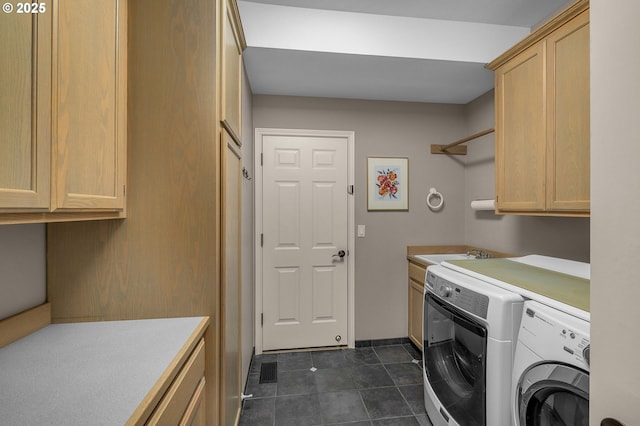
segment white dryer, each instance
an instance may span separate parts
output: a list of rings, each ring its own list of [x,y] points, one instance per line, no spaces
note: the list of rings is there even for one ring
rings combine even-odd
[[[512,364],[515,348],[516,337],[523,307],[524,298],[517,294],[441,266],[430,266],[427,270],[424,294],[423,317],[423,363],[425,407],[433,426],[509,426],[511,422],[510,407]]]
[[[589,419],[589,376],[590,326],[589,322],[535,301],[531,300],[525,302],[516,345],[512,380],[513,400],[513,421],[516,426],[547,425],[556,425],[587,426]]]

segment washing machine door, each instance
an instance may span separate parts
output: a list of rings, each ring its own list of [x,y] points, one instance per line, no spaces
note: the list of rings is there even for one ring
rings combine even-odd
[[[424,361],[424,370],[428,381],[438,401],[453,418],[456,423],[467,426],[486,426],[486,369],[487,347],[487,328],[476,322],[458,309],[426,291],[424,305],[424,331],[423,335]]]
[[[518,405],[520,426],[588,426],[589,420],[589,373],[569,365],[554,363],[543,363],[532,367],[525,372],[520,379],[518,389],[519,401]]]

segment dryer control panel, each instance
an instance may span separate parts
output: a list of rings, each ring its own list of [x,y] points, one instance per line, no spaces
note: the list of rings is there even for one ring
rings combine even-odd
[[[428,271],[426,281],[428,289],[443,300],[459,308],[464,311],[487,320],[487,315],[489,304],[489,298],[487,295],[478,293],[465,287],[461,286]]]
[[[589,370],[590,336],[590,324],[583,320],[542,304],[532,301],[526,301],[524,308],[519,336],[518,340],[544,359],[561,361],[580,366],[586,370]]]

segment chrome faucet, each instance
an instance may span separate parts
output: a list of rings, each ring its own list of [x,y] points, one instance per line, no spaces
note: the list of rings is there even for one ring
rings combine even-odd
[[[491,257],[491,255],[485,251],[480,249],[472,248],[474,249],[469,249],[466,253],[466,255],[471,257],[472,256],[476,258],[477,259],[486,259]]]

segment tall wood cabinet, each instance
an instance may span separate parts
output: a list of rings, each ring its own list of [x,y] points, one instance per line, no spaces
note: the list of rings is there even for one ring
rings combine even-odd
[[[128,79],[127,218],[123,220],[54,223],[47,226],[47,266],[48,294],[54,322],[193,316],[209,316],[212,322],[205,333],[205,380],[201,407],[206,407],[206,425],[232,424],[237,419],[242,384],[240,373],[240,302],[239,210],[241,169],[240,160],[229,148],[235,140],[222,131],[222,22],[227,10],[226,0],[135,0],[128,3]]]
[[[589,2],[580,0],[544,25],[520,43],[488,65],[495,73],[496,141],[496,179],[497,211],[501,213],[572,216],[588,216],[590,207],[589,114]]]
[[[0,32],[4,63],[0,84],[2,99],[0,106],[0,120],[3,132],[0,150],[1,157],[14,159],[0,173],[0,223],[40,222],[124,217],[126,182],[126,122],[127,0],[100,0],[89,2],[62,0],[43,2],[42,14],[5,14]]]
[[[222,226],[222,277],[221,281],[222,305],[222,316],[224,320],[224,327],[222,331],[221,350],[221,397],[223,405],[220,414],[220,425],[235,425],[238,420],[241,408],[242,381],[241,326],[241,249],[241,210],[242,194],[241,154],[240,147],[224,129],[222,130],[221,151],[222,174],[224,178],[224,184],[222,190],[223,207]]]
[[[241,216],[242,188],[241,121],[242,73],[242,52],[246,46],[237,6],[234,0],[222,0],[220,4],[220,60],[220,148],[223,210],[221,231],[222,255],[221,300],[221,316],[224,320],[224,325],[221,331],[220,425],[231,426],[237,424],[241,409],[242,382],[241,299]]]

